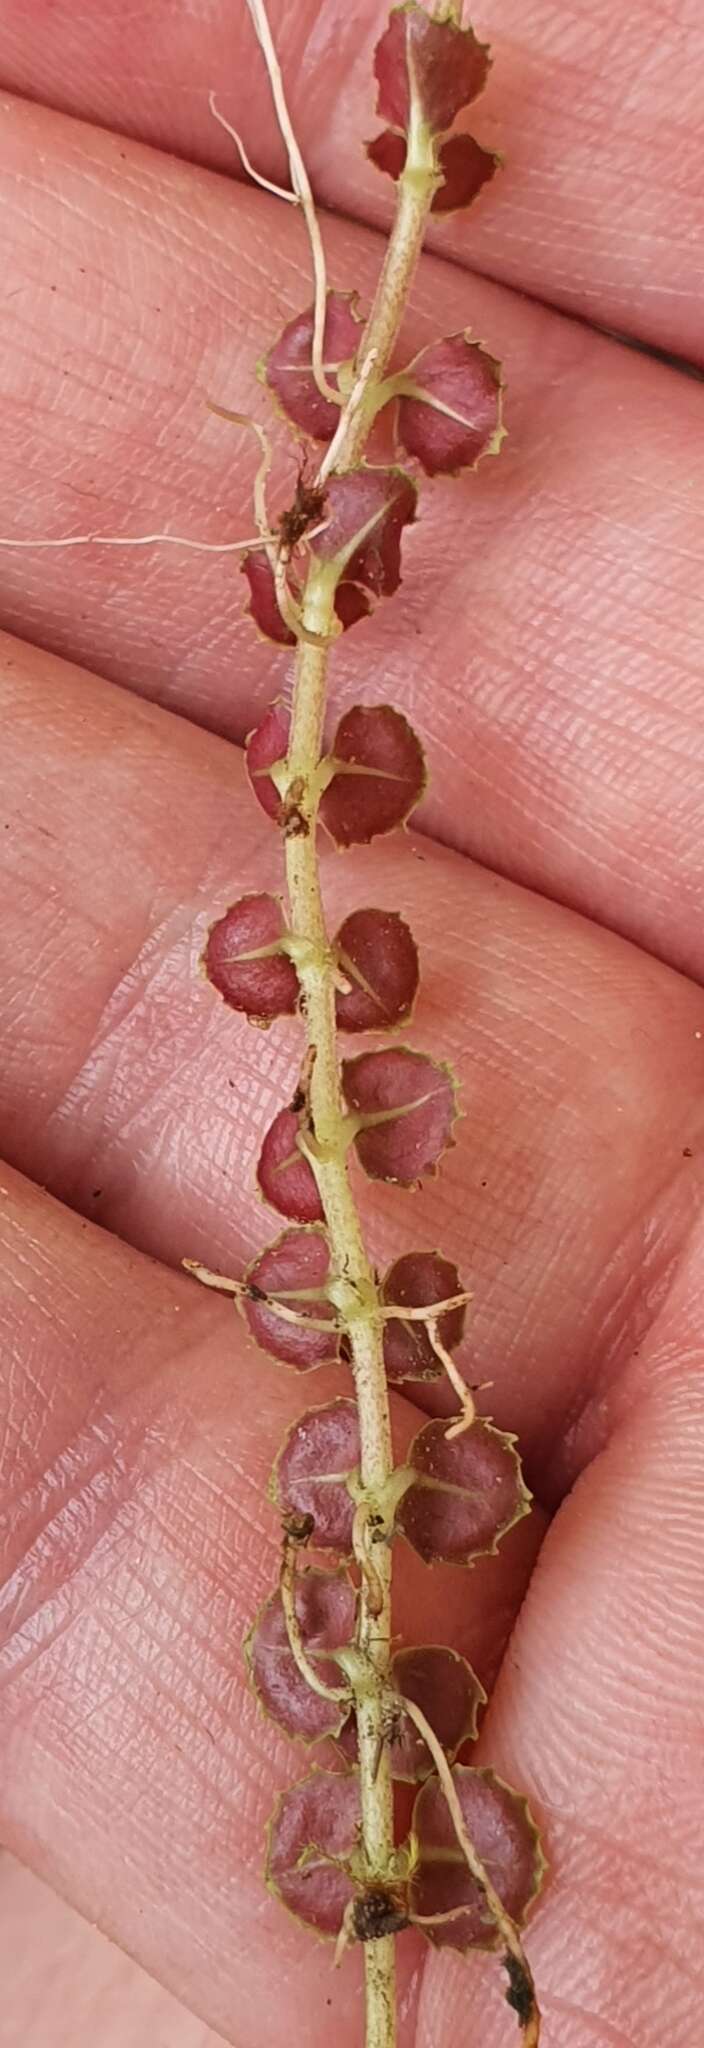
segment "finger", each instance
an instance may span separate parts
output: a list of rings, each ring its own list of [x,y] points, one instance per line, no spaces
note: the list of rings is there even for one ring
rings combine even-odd
[[[329,1956],[265,1893],[262,1875],[265,1826],[279,1791],[310,1769],[310,1755],[291,1748],[261,1716],[244,1679],[242,1636],[277,1576],[276,1531],[265,1493],[269,1471],[286,1429],[302,1407],[300,1381],[252,1352],[223,1306],[69,1213],[7,1171],[0,1205],[0,1329],[4,1370],[0,1399],[0,1493],[7,1507],[2,1539],[3,1633],[0,1651],[0,1836],[7,1846],[237,2048],[282,2048],[296,2032],[313,2048],[326,2048],[332,2025],[343,2048],[359,2039],[361,1980],[356,1956],[333,1977]],[[398,1580],[402,1595],[394,1620],[414,1638],[439,1631],[462,1649],[491,1615],[498,1561],[488,1558],[484,1574],[414,1566],[410,1550]],[[407,1942],[400,1958],[404,2048],[411,2043],[417,1954]],[[411,1405],[396,1402],[400,1449],[414,1421]],[[342,1376],[318,1373],[315,1400],[330,1398]],[[530,1566],[531,1540],[513,1553],[516,1582]],[[507,1601],[506,1563],[498,1582],[499,1603]]]
[[[263,1134],[296,1085],[303,1046],[298,1021],[282,1019],[265,1034],[226,1009],[197,972],[208,923],[246,889],[281,887],[280,840],[246,789],[240,757],[224,743],[61,664],[19,652],[5,683],[3,946],[0,1040],[0,1142],[21,1169],[132,1242],[174,1264],[187,1255],[234,1274],[278,1227],[255,1194],[255,1167]],[[421,994],[407,1039],[455,1068],[464,1116],[440,1172],[417,1193],[358,1182],[373,1257],[383,1266],[411,1245],[439,1245],[474,1295],[462,1359],[469,1378],[493,1383],[483,1402],[505,1426],[517,1428],[545,1484],[548,1452],[567,1433],[575,1465],[591,1457],[598,1442],[598,1407],[578,1422],[588,1393],[619,1375],[682,1251],[701,1183],[703,1010],[702,991],[610,935],[426,842],[397,835],[344,858],[320,848],[330,930],[360,901],[395,905],[407,917],[421,951]],[[573,1474],[562,1470],[549,1483],[558,1496]]]
[[[701,1340],[704,1272],[700,1224],[680,1277],[631,1373],[608,1406],[611,1441],[562,1508],[544,1547],[488,1720],[483,1755],[528,1792],[543,1825],[549,1868],[545,1898],[530,1927],[528,1946],[546,2015],[546,2048],[655,2048],[666,2035],[671,2048],[689,2048],[698,2035],[702,1990],[701,1776],[704,1633],[701,1562],[704,1539],[704,1474]],[[467,2011],[467,1968],[441,1959],[426,1972],[417,2048],[455,2039]],[[483,1974],[473,1974],[473,2025],[485,2048],[500,2048],[506,2029]]]
[[[424,814],[428,829],[524,882],[566,900],[701,974],[704,716],[695,689],[703,595],[692,566],[702,548],[701,403],[697,386],[446,266],[431,261],[420,275],[408,346],[469,321],[507,361],[511,438],[499,464],[423,494],[419,524],[406,542],[404,594],[335,650],[333,693],[338,706],[373,672],[378,693],[408,707],[429,747],[434,792]],[[310,292],[305,237],[287,209],[80,126],[16,107],[3,127],[8,273],[0,320],[14,380],[0,410],[0,497],[19,538],[100,530],[136,534],[167,528],[216,542],[251,532],[252,449],[248,437],[207,415],[206,394],[263,416],[255,360]],[[289,658],[263,646],[243,615],[243,587],[232,559],[165,549],[0,553],[3,623],[239,739],[289,671]],[[370,286],[378,252],[370,237],[338,228],[329,238],[335,281]]]
[[[704,55],[696,14],[681,0],[662,19],[639,0],[628,0],[615,35],[612,12],[598,0],[576,12],[556,13],[549,0],[536,0],[527,18],[514,0],[495,0],[490,16],[475,25],[491,41],[495,72],[471,125],[481,142],[506,154],[506,168],[470,217],[460,216],[435,233],[436,244],[454,257],[580,315],[701,362],[699,231],[704,183],[699,137]],[[281,179],[286,165],[273,121],[268,87],[247,13],[224,0],[198,15],[177,0],[162,0],[126,21],[121,7],[105,5],[78,16],[70,0],[59,0],[38,39],[23,0],[6,0],[2,60],[3,84],[33,98],[229,171],[233,154],[208,114],[208,93],[215,85],[261,170]],[[365,163],[361,142],[373,131],[372,52],[388,9],[326,8],[324,25],[310,0],[293,8],[272,0],[271,14],[297,129],[319,196],[335,208],[378,223],[388,219],[390,191]]]
[[[222,2048],[222,2036],[212,2033],[156,1982],[11,1857],[4,1855],[0,1864],[0,1964],[3,1986],[3,2016],[0,2022],[0,2040],[5,2048],[65,2048],[69,2041],[72,2048],[143,2048],[146,2041],[168,2044],[168,2048]]]

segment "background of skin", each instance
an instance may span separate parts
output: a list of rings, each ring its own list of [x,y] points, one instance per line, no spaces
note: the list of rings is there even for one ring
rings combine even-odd
[[[434,783],[419,837],[325,866],[332,915],[368,894],[409,910],[426,975],[417,1033],[459,1066],[467,1121],[441,1178],[410,1206],[392,1189],[367,1205],[375,1253],[436,1240],[470,1272],[477,1300],[465,1357],[501,1422],[518,1430],[542,1509],[485,1569],[400,1580],[405,1620],[422,1634],[437,1614],[488,1676],[496,1669],[549,1511],[562,1500],[501,1671],[484,1752],[528,1792],[544,1823],[553,1877],[530,1941],[546,2010],[547,2048],[656,2048],[693,2048],[701,1993],[700,1817],[702,1632],[701,1223],[702,1031],[701,392],[697,384],[522,296],[524,291],[698,361],[703,167],[697,138],[704,46],[694,7],[628,10],[615,33],[606,7],[518,9],[499,0],[488,21],[497,64],[476,132],[510,153],[510,169],[465,225],[442,229],[413,294],[407,347],[470,322],[508,362],[511,437],[500,462],[459,485],[432,487],[407,548],[405,599],[344,642],[334,699],[391,697],[411,710],[427,741]],[[3,699],[0,1140],[5,1157],[0,1324],[6,1361],[0,1467],[4,1502],[0,1832],[36,1875],[0,1864],[7,2048],[159,2041],[181,2048],[269,2043],[358,2039],[357,1960],[331,1986],[325,1958],[260,1894],[261,1824],[293,1757],[263,1729],[241,1684],[240,1634],[270,1577],[273,1529],[261,1495],[268,1464],[303,1391],[247,1351],[231,1312],[173,1274],[184,1251],[236,1267],[263,1235],[248,1179],[258,1140],[297,1067],[293,1030],[258,1037],[216,1008],[192,972],[207,921],[241,888],[277,885],[278,846],[244,798],[237,742],[288,669],[250,633],[231,561],[166,551],[0,557]],[[229,170],[226,145],[203,111],[213,82],[265,168],[282,168],[246,25],[226,6],[76,9],[10,2],[3,12],[2,83],[120,134],[8,97],[0,129],[0,183],[8,270],[0,311],[0,495],[18,534],[173,529],[228,539],[247,528],[251,447],[204,411],[203,395],[260,410],[253,360],[309,290],[300,225],[270,200],[122,137],[127,132]],[[368,222],[383,215],[383,190],[359,164],[376,9],[272,9],[303,142],[322,199]],[[491,1971],[432,1961],[421,1984],[409,1946],[403,2048],[443,2048],[473,2025],[486,2048],[510,2037]],[[327,224],[334,282],[368,285],[379,257],[375,236],[351,218]],[[172,1988],[180,2007],[39,1885],[45,1878]],[[469,263],[522,289],[487,284]]]

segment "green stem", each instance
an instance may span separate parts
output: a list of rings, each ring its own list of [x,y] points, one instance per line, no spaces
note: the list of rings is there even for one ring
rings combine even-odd
[[[309,1078],[309,1109],[314,1141],[311,1156],[325,1217],[331,1261],[331,1296],[349,1337],[360,1430],[360,1479],[368,1516],[375,1515],[373,1552],[360,1543],[359,1672],[353,1683],[357,1721],[363,1846],[368,1882],[382,1887],[392,1877],[394,1853],[393,1792],[385,1733],[385,1712],[391,1651],[391,1538],[393,1519],[388,1485],[394,1466],[379,1296],[364,1241],[348,1171],[349,1122],[341,1095],[335,1012],[335,964],[327,931],[321,892],[316,836],[329,652],[339,629],[334,610],[338,568],[311,560],[301,612],[306,639],[299,639],[285,787],[293,815],[285,853],[291,933],[301,945],[298,972],[309,1047],[314,1055]],[[343,412],[322,473],[351,468],[360,461],[377,407],[377,393],[401,322],[437,180],[430,139],[418,130],[412,137],[399,191],[396,218],[359,356],[363,372]],[[393,2048],[396,2041],[395,1944],[390,1936],[365,1943],[366,2048]]]

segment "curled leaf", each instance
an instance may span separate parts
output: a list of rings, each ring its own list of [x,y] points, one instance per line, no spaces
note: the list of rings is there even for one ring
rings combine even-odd
[[[361,1817],[358,1773],[337,1774],[316,1770],[283,1794],[270,1821],[266,1876],[271,1887],[294,1915],[322,1935],[334,1936],[339,1932],[346,1906],[354,1895],[355,1886],[346,1868],[357,1847]]]
[[[245,1013],[252,1021],[267,1023],[277,1016],[294,1013],[298,1005],[299,988],[296,970],[279,943],[286,932],[280,900],[266,893],[253,893],[242,898],[211,926],[202,958],[204,972],[228,1006]]]
[[[283,618],[278,604],[272,567],[266,549],[250,549],[243,555],[241,569],[249,584],[250,600],[247,609],[263,636],[278,645],[295,646],[295,636]]]
[[[524,1484],[514,1440],[478,1416],[469,1428],[455,1438],[448,1438],[446,1422],[439,1418],[425,1425],[414,1439],[407,1460],[417,1477],[398,1505],[396,1523],[410,1545],[426,1563],[444,1562],[466,1565],[478,1556],[495,1551],[502,1536],[529,1510],[530,1496]]]
[[[476,1738],[478,1710],[486,1701],[486,1694],[470,1665],[454,1650],[432,1645],[400,1650],[391,1661],[391,1682],[401,1696],[412,1700],[421,1708],[451,1762],[464,1742]],[[431,1757],[415,1726],[399,1704],[398,1719],[389,1744],[390,1765],[393,1778],[407,1782],[418,1782],[434,1770]],[[356,1762],[357,1752],[355,1715],[351,1714],[338,1737],[338,1746],[348,1759]]]
[[[366,908],[352,913],[339,929],[334,943],[338,963],[349,986],[347,991],[336,990],[336,1014],[338,1026],[348,1031],[383,1030],[407,1021],[412,1009],[419,979],[418,954],[410,929],[398,913]]]
[[[313,1170],[298,1147],[297,1139],[301,1126],[302,1112],[286,1107],[278,1113],[264,1137],[257,1168],[257,1180],[264,1198],[281,1214],[300,1225],[323,1221],[323,1210]]]
[[[291,1649],[281,1595],[278,1589],[264,1604],[247,1639],[245,1653],[254,1689],[264,1710],[289,1736],[310,1742],[338,1733],[346,1708],[312,1690],[300,1670]],[[296,1575],[295,1606],[304,1647],[322,1680],[332,1686],[340,1683],[340,1668],[322,1653],[348,1646],[354,1633],[356,1614],[356,1591],[346,1571],[327,1572],[312,1568]]]
[[[456,1266],[437,1252],[418,1251],[403,1255],[388,1270],[382,1282],[381,1295],[385,1303],[411,1307],[429,1306],[457,1295],[462,1289]],[[384,1327],[384,1356],[387,1378],[392,1385],[411,1379],[430,1380],[442,1375],[442,1368],[432,1347],[426,1326],[417,1320],[405,1321],[400,1317],[388,1321]],[[461,1341],[466,1311],[461,1307],[448,1311],[438,1319],[438,1333],[445,1349],[451,1353]]]
[[[363,466],[342,475],[332,475],[327,485],[325,519],[320,532],[309,540],[310,551],[319,561],[339,566],[336,607],[344,625],[349,625],[370,609],[366,593],[376,598],[393,594],[400,583],[400,552],[403,527],[414,520],[417,494],[414,483],[401,469]]]
[[[358,705],[345,712],[337,728],[331,752],[336,772],[323,795],[320,807],[321,820],[338,847],[367,843],[374,837],[402,826],[422,796],[426,780],[424,754],[416,734],[403,715],[389,705]]]
[[[315,1548],[332,1551],[344,1559],[352,1556],[352,1530],[355,1507],[347,1482],[358,1471],[360,1456],[359,1422],[355,1400],[339,1398],[307,1412],[291,1428],[280,1451],[272,1477],[272,1495],[275,1505],[285,1513],[294,1513],[314,1518],[311,1542]]]
[[[281,797],[268,771],[286,758],[290,724],[290,713],[281,700],[275,700],[267,710],[259,724],[247,737],[245,745],[245,764],[249,780],[254,794],[267,815],[278,821],[281,810]]]
[[[287,418],[297,427],[316,440],[327,441],[332,438],[340,417],[339,409],[332,400],[326,399],[318,388],[312,369],[312,349],[315,311],[312,306],[289,321],[263,364],[264,376]],[[358,344],[362,323],[357,311],[358,295],[327,291],[323,347],[323,365],[328,382],[334,386],[343,365],[352,367]]]
[[[470,27],[462,29],[453,18],[435,19],[415,0],[406,0],[406,4],[393,8],[387,28],[376,46],[374,66],[378,87],[377,113],[392,127],[407,134],[412,118],[420,121],[434,134],[442,134],[450,128],[459,112],[477,97],[485,85],[490,63],[488,47],[480,43]]]
[[[472,1949],[496,1949],[501,1943],[480,1889],[470,1873],[458,1843],[446,1800],[437,1778],[431,1776],[422,1786],[414,1802],[413,1829],[418,1845],[417,1862],[411,1876],[411,1912],[426,1918],[448,1914],[452,1917],[424,1930],[436,1946],[448,1946],[463,1952]],[[525,1801],[489,1769],[477,1769],[455,1764],[451,1773],[467,1832],[505,1909],[515,1923],[520,1924],[539,1889],[545,1868],[536,1828]]]
[[[448,136],[436,149],[437,161],[441,179],[432,201],[431,213],[447,214],[469,205],[500,166],[500,157],[482,148],[469,134]],[[405,167],[407,152],[405,136],[387,128],[366,145],[366,153],[375,167],[397,181]]]
[[[454,1081],[448,1068],[409,1048],[401,1047],[366,1053],[342,1062],[342,1088],[349,1109],[359,1117],[360,1126],[354,1141],[360,1162],[370,1177],[412,1186],[424,1175],[432,1172],[450,1141],[456,1110]]]
[[[458,473],[461,469],[475,466],[481,456],[497,452],[502,440],[501,407],[502,383],[500,365],[479,343],[471,340],[467,332],[448,337],[422,351],[396,381],[399,398],[397,414],[397,434],[407,453],[416,457],[428,475]]]
[[[329,1253],[326,1233],[316,1226],[286,1231],[251,1263],[245,1274],[246,1291],[241,1299],[244,1315],[257,1344],[271,1356],[302,1371],[339,1359],[339,1334],[325,1290],[329,1267]],[[329,1324],[329,1330],[307,1326],[308,1319]],[[283,1315],[277,1312],[277,1304],[290,1313]]]

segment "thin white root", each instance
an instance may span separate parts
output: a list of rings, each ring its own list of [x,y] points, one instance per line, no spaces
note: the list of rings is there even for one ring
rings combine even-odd
[[[285,1537],[284,1542],[279,1586],[289,1645],[296,1665],[309,1688],[320,1697],[333,1703],[352,1707],[352,1694],[348,1685],[329,1685],[320,1675],[306,1650],[296,1609],[296,1576],[297,1556],[299,1545],[289,1537]]]
[[[335,466],[340,445],[349,432],[350,424],[354,419],[364,398],[367,387],[374,373],[378,358],[378,350],[373,346],[366,354],[338,425],[320,464],[316,479],[317,485],[322,485]]]
[[[266,495],[266,486],[273,458],[272,444],[264,428],[250,416],[227,408],[206,398],[207,409],[216,416],[230,423],[244,427],[255,435],[260,449],[260,462],[253,482],[253,504],[259,535],[259,543],[266,545],[273,565],[273,557],[278,544],[277,536],[271,534]],[[256,546],[258,542],[249,542],[247,546]]]
[[[208,96],[209,109],[214,118],[234,142],[238,151],[244,168],[250,178],[260,187],[276,197],[297,206],[301,203],[298,193],[282,187],[257,171],[250,161],[243,142],[238,132],[217,107],[214,93],[211,89]]]
[[[269,1311],[285,1322],[309,1331],[319,1331],[332,1334],[336,1327],[333,1317],[318,1318],[301,1313],[263,1290],[255,1295],[246,1281],[239,1281],[212,1271],[198,1261],[184,1259],[180,1262],[184,1270],[206,1287],[239,1298],[258,1300]],[[306,1299],[305,1290],[301,1290],[298,1298]],[[319,1299],[319,1295],[312,1295],[307,1298]]]
[[[336,1941],[333,1959],[333,1967],[338,1968],[347,1949],[356,1939],[354,1928],[354,1909],[355,1901],[351,1898],[345,1907],[339,1932]]]
[[[451,1422],[445,1432],[447,1438],[452,1439],[458,1436],[473,1424],[476,1417],[476,1409],[473,1395],[441,1340],[437,1320],[430,1320],[427,1325],[428,1335],[434,1353],[443,1368],[460,1403],[461,1412],[458,1418]]]
[[[302,154],[296,138],[287,104],[281,72],[263,0],[246,0],[264,57],[280,130],[288,153],[292,184],[303,211],[310,243],[314,281],[314,327],[312,347],[312,367],[317,387],[326,399],[341,406],[341,393],[327,379],[324,368],[323,352],[327,291],[327,281],[325,255],[311,187]]]
[[[482,1893],[487,1907],[507,1956],[512,1960],[521,1983],[532,2000],[532,2010],[523,2025],[524,2048],[539,2048],[540,2032],[540,2016],[532,1977],[517,1927],[506,1910],[468,1833],[448,1762],[441,1744],[422,1710],[411,1700],[402,1695],[404,1710],[413,1722],[432,1756],[457,1839],[471,1875]]]
[[[407,1322],[420,1322],[430,1325],[447,1313],[467,1305],[473,1298],[469,1292],[463,1291],[453,1296],[437,1302],[415,1307],[399,1304],[385,1305],[378,1311],[382,1320],[398,1319]]]
[[[260,536],[229,543],[208,543],[169,533],[157,532],[141,536],[115,536],[96,533],[57,539],[14,539],[10,537],[0,537],[0,547],[11,549],[60,549],[91,545],[118,547],[137,547],[167,544],[183,547],[194,551],[223,554],[246,551],[260,545]]]

